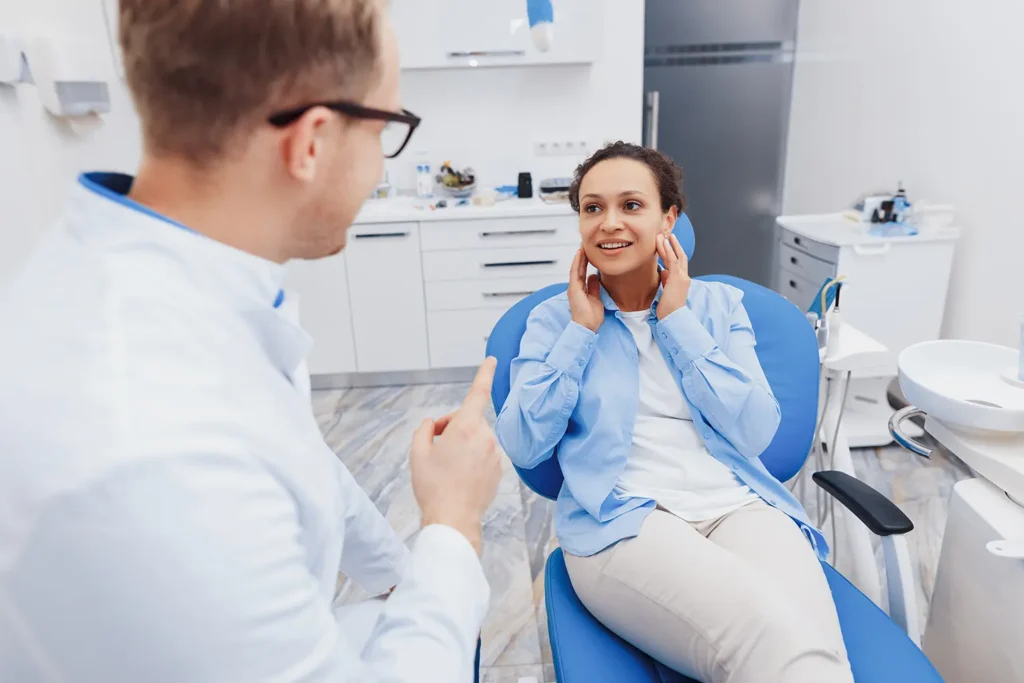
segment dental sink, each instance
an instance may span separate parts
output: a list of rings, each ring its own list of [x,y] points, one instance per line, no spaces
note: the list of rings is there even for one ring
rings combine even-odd
[[[1004,432],[1024,432],[1024,388],[1014,381],[1019,357],[1017,350],[989,343],[958,340],[941,340],[916,344],[905,349],[898,357],[899,383],[908,401],[929,416],[950,426],[973,430]]]

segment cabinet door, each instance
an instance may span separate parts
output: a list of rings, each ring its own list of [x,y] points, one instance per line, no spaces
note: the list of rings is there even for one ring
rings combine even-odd
[[[329,374],[355,372],[356,364],[345,256],[338,254],[333,256],[313,261],[293,261],[288,264],[288,289],[297,295],[300,323],[313,339],[313,345],[307,360],[310,374]]]
[[[390,5],[391,18],[396,33],[400,57],[400,68],[405,69],[418,69],[445,66],[445,56],[442,50],[442,43],[438,38],[439,28],[439,0],[391,0]]]
[[[446,68],[583,63],[593,62],[600,57],[604,30],[604,0],[554,0],[555,23],[553,48],[546,52],[540,52],[533,43],[528,20],[525,0],[392,0],[392,17],[398,37],[402,69]]]
[[[352,315],[358,372],[372,372],[427,369],[429,363],[428,356],[424,294],[419,242],[418,224],[414,223],[358,224],[350,229],[345,253],[348,265],[348,279],[351,290]]]

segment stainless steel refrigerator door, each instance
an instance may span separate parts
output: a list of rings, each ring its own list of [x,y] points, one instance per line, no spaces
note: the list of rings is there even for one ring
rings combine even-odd
[[[780,210],[786,133],[788,126],[792,65],[788,52],[726,56],[648,57],[645,73],[645,92],[658,92],[657,148],[672,158],[684,169],[683,189],[689,201],[687,210],[696,231],[696,252],[690,271],[695,275],[725,273],[770,286],[773,259],[775,219]],[[645,131],[645,140],[650,139],[650,131]]]
[[[670,46],[733,43],[785,42],[795,40],[798,12],[798,0],[646,0],[645,15],[645,43],[647,48]]]

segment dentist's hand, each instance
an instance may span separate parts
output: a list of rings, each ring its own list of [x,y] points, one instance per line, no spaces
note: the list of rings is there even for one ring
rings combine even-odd
[[[587,275],[587,269],[589,262],[582,247],[577,252],[570,270],[568,290],[568,298],[571,312],[572,320],[596,333],[604,320],[605,311],[600,296],[600,284],[598,274]]]
[[[482,550],[482,520],[486,510],[495,497],[502,470],[495,437],[484,415],[491,399],[490,394],[496,363],[495,358],[487,358],[480,367],[465,400],[457,411],[436,421],[429,419],[424,420],[414,434],[410,462],[413,491],[422,511],[422,525],[439,524],[450,526],[463,534],[480,554]]]
[[[661,272],[662,295],[655,313],[660,321],[680,308],[685,307],[691,281],[688,271],[688,261],[684,251],[675,236],[671,235],[667,238],[663,235],[657,235],[656,244],[657,251],[665,266]]]

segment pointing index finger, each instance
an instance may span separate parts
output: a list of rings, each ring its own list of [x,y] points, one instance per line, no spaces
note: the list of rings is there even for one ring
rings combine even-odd
[[[490,399],[490,394],[497,362],[494,357],[487,357],[480,366],[469,390],[458,412],[458,416],[475,417],[482,416]]]

